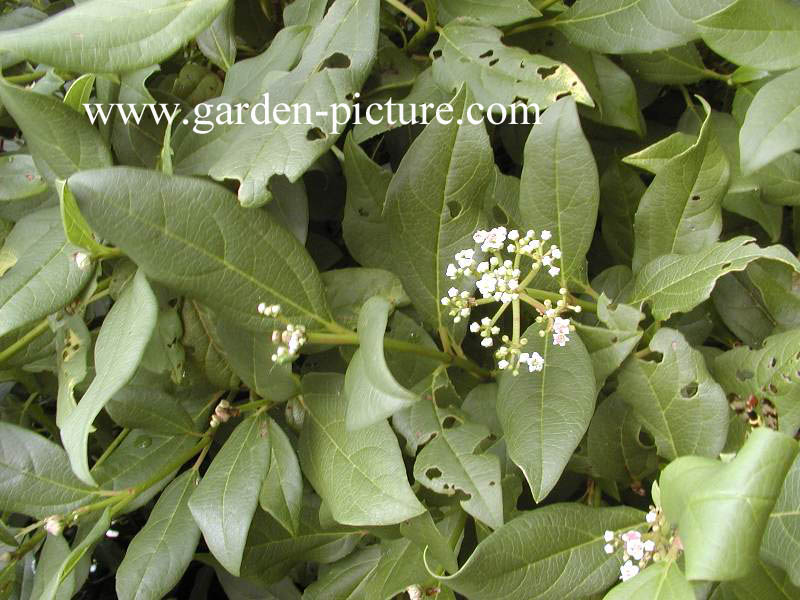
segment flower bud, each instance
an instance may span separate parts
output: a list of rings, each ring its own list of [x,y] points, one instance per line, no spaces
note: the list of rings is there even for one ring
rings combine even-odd
[[[44,529],[48,534],[56,536],[61,535],[62,531],[63,533],[64,526],[62,518],[58,515],[53,515],[46,518],[44,524]]]

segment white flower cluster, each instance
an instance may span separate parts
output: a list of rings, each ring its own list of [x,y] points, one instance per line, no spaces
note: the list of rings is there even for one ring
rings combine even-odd
[[[453,287],[448,290],[448,296],[441,298],[442,305],[450,308],[448,315],[452,317],[456,324],[463,319],[469,317],[472,309],[476,304],[475,299],[468,291],[460,291]]]
[[[652,507],[646,516],[646,521],[650,526],[650,530],[644,534],[636,530],[629,530],[617,537],[613,531],[606,531],[604,537],[604,551],[608,554],[613,554],[621,547],[623,548],[622,563],[620,570],[620,579],[624,582],[636,575],[652,561],[656,562],[661,560],[665,548],[679,542],[675,537],[665,539],[661,531],[663,521],[660,509]]]
[[[306,330],[303,325],[291,324],[287,324],[284,330],[273,330],[271,339],[273,343],[277,345],[276,351],[271,357],[272,361],[280,364],[291,362],[296,359],[299,354],[300,350],[307,340],[306,335]],[[266,317],[277,318],[281,311],[280,305],[269,305],[262,303],[257,308],[258,312]]]
[[[535,372],[542,371],[544,366],[544,358],[537,352],[529,353],[521,351],[521,347],[526,345],[528,340],[525,338],[520,339],[519,345],[514,345],[507,335],[502,337],[503,344],[494,355],[498,360],[498,368],[501,370],[510,370],[514,375],[518,374],[520,366],[527,365],[529,372]]]
[[[564,347],[569,340],[569,334],[575,329],[570,320],[559,316],[568,310],[577,313],[581,312],[581,306],[570,305],[567,301],[568,290],[562,287],[558,292],[563,296],[554,306],[551,300],[545,300],[544,305],[545,309],[543,314],[537,317],[537,323],[547,323],[546,327],[539,332],[543,338],[547,332],[552,332],[553,345]]]

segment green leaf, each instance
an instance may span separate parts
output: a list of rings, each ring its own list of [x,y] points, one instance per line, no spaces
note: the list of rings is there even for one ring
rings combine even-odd
[[[393,308],[392,303],[382,296],[375,296],[366,301],[361,310],[358,325],[360,347],[353,356],[345,376],[344,394],[347,402],[346,419],[347,429],[353,431],[372,426],[419,401],[419,396],[401,386],[393,376],[386,362],[383,349],[384,337],[389,316]]]
[[[89,124],[88,120],[58,99],[11,85],[0,77],[0,101],[23,132],[38,170],[45,179],[65,178],[80,170],[106,167],[112,164],[111,153],[96,129]],[[2,47],[2,33],[0,33],[0,47]]]
[[[325,12],[327,0],[297,0],[285,6],[283,16],[285,26],[305,25],[313,27],[321,21]]]
[[[342,103],[351,106],[348,96],[360,89],[368,75],[377,51],[379,0],[337,0],[314,31],[297,66],[287,75],[270,85],[270,104],[275,107],[280,101],[290,105],[307,104],[311,107],[309,120],[279,126],[274,121],[267,125],[252,123],[239,127],[233,142],[238,152],[221,154],[209,173],[215,180],[234,179],[241,183],[238,193],[242,206],[256,206],[266,203],[272,197],[267,187],[273,175],[284,175],[292,182],[297,181],[309,167],[333,145],[341,132],[341,123],[337,131],[331,105]],[[346,69],[336,67],[346,62]]]
[[[615,587],[602,600],[621,600],[645,598],[649,600],[695,600],[694,591],[675,560],[666,560],[649,566],[636,576]]]
[[[92,423],[108,401],[133,377],[155,326],[157,315],[157,301],[142,271],[138,269],[135,276],[125,288],[105,319],[95,345],[94,359],[96,375],[77,407],[70,413],[61,429],[61,437],[68,454],[73,472],[83,481],[92,486],[95,482],[88,467],[88,437]]]
[[[757,560],[763,534],[787,473],[798,451],[797,443],[791,437],[763,428],[757,428],[750,435],[741,450],[731,462],[725,463],[701,457],[684,457],[670,463],[663,471],[659,481],[663,511],[671,523],[678,526],[685,553],[685,573],[690,580],[711,580],[722,581],[740,578],[749,571]]]
[[[640,151],[623,158],[623,162],[642,169],[654,174],[658,174],[670,160],[687,151],[697,144],[697,137],[683,132],[677,132]]]
[[[327,309],[321,282],[313,262],[294,237],[264,211],[248,211],[236,206],[233,195],[217,184],[186,177],[171,177],[152,171],[120,167],[106,170],[81,172],[70,178],[69,185],[85,218],[101,236],[111,238],[153,279],[185,293],[252,330],[267,331],[274,329],[273,322],[257,313],[258,303],[280,304],[284,317],[293,322],[308,324],[312,322],[327,323]],[[166,256],[174,257],[169,263],[162,259]]]
[[[403,307],[408,305],[410,301],[402,287],[400,280],[392,273],[383,269],[367,268],[343,268],[322,273],[322,277],[326,290],[326,295],[332,314],[338,323],[355,328],[358,322],[360,312],[367,301],[374,296],[379,296],[386,299],[394,307]]]
[[[125,556],[116,573],[116,593],[121,600],[158,600],[164,597],[179,581],[191,561],[200,538],[200,531],[193,519],[188,506],[189,499],[197,485],[198,476],[196,470],[188,470],[173,481],[160,496],[145,525],[134,537],[128,546]]]
[[[785,70],[800,66],[800,7],[791,0],[736,0],[726,8],[699,21],[698,25],[704,42],[718,54],[736,64],[771,71]]]
[[[623,63],[628,70],[639,79],[649,82],[670,85],[691,84],[706,78],[708,74],[699,52],[694,44],[685,45],[645,54],[629,54],[622,57]]]
[[[297,535],[299,531],[302,505],[303,485],[302,475],[296,454],[289,439],[280,426],[270,419],[268,423],[269,435],[271,442],[271,454],[268,472],[260,491],[259,501],[261,508],[269,513],[292,535]]]
[[[759,560],[753,567],[747,576],[731,581],[722,582],[711,597],[711,600],[749,600],[756,598],[767,600],[790,600],[800,595],[800,588],[796,587],[789,579],[788,575],[779,569],[767,564]]]
[[[529,341],[521,350],[530,353],[537,352],[543,357],[545,365],[542,372],[522,372],[516,377],[506,371],[499,379],[497,412],[505,435],[509,456],[523,471],[532,491],[535,502],[539,502],[547,496],[559,479],[568,461],[588,428],[594,409],[597,392],[591,359],[580,338],[574,335],[564,347],[553,344],[551,335],[540,336],[541,325],[531,325],[522,336]]]
[[[751,262],[760,259],[771,259],[788,265],[800,273],[800,262],[785,247],[778,245],[762,248],[752,243],[754,238],[739,236],[728,241],[715,244],[693,255],[681,255],[673,254],[660,256],[643,267],[636,277],[632,303],[649,302],[655,318],[663,320],[678,312],[687,312],[708,298],[717,279],[729,272],[744,270]]]
[[[192,300],[186,299],[183,304],[181,313],[184,335],[181,341],[187,351],[187,360],[199,365],[202,371],[211,384],[220,389],[237,389],[239,385],[239,379],[233,372],[225,356],[217,330],[217,323],[212,313],[202,305]]]
[[[788,548],[796,547],[800,540],[800,457],[793,463],[784,481],[780,495],[769,517],[760,550],[760,556],[771,564],[778,566],[785,570],[794,584],[800,584],[800,555],[793,552],[787,552]]]
[[[242,566],[242,576],[247,577],[255,577],[266,583],[278,582],[299,562],[311,561],[326,564],[332,563],[350,554],[363,536],[363,532],[340,526],[325,528],[319,523],[319,505],[308,502],[303,505],[298,533],[293,536],[275,520],[262,512],[256,514],[249,535]]]
[[[388,268],[392,263],[392,253],[389,246],[385,241],[389,235],[389,229],[382,215],[387,192],[392,178],[392,172],[376,164],[353,139],[353,135],[348,135],[345,141],[343,170],[347,184],[347,193],[342,226],[344,240],[351,255],[364,267]]]
[[[47,185],[37,170],[32,158],[26,154],[13,154],[0,157],[0,201],[19,200],[39,195],[47,190]]]
[[[631,306],[612,302],[602,293],[597,302],[597,315],[600,322],[606,327],[590,326],[579,323],[574,324],[589,353],[593,366],[598,389],[601,389],[607,378],[621,366],[623,362],[639,343],[643,333],[639,328],[639,323],[644,317],[643,313]]]
[[[603,551],[603,535],[606,530],[623,531],[640,526],[643,521],[643,513],[627,507],[607,508],[592,508],[578,504],[554,504],[527,512],[511,521],[482,541],[461,569],[453,576],[440,578],[446,585],[471,600],[517,600],[521,589],[529,600],[565,597],[584,597],[601,592],[618,578],[620,559]]]
[[[387,422],[381,422],[354,432],[348,431],[345,425],[347,402],[344,392],[344,377],[333,374],[310,374],[303,379],[305,418],[298,452],[303,472],[328,506],[335,520],[342,524],[358,526],[395,524],[422,513],[424,509],[414,495],[404,475],[405,471],[397,441]]]
[[[694,23],[676,11],[671,0],[580,0],[556,18],[554,24],[575,44],[600,53],[627,54],[657,51],[683,45],[697,37]]]
[[[653,362],[634,357],[628,360],[620,371],[617,394],[632,407],[637,417],[654,437],[659,455],[669,460],[688,454],[715,457],[723,449],[727,435],[729,413],[725,393],[708,372],[702,354],[690,347],[681,333],[673,329],[661,328],[649,343],[650,350],[663,354],[661,362]]]
[[[228,1],[209,27],[197,35],[196,41],[202,53],[212,62],[225,71],[229,71],[236,58],[237,49],[234,18],[235,12],[235,2]]]
[[[590,462],[598,476],[627,485],[633,482],[640,482],[657,469],[657,459],[653,446],[645,446],[641,440],[642,424],[635,414],[633,408],[626,403],[620,394],[612,394],[597,407],[588,430],[587,438],[588,444],[587,449]]]
[[[469,17],[492,25],[501,26],[510,25],[522,21],[540,16],[542,14],[526,0],[498,0],[490,4],[477,0],[438,0],[439,8],[439,22],[446,24],[459,17]]]
[[[423,550],[427,548],[432,558],[440,563],[449,572],[456,572],[458,568],[457,558],[453,548],[449,541],[438,528],[429,511],[400,525],[400,530],[403,536],[412,541]]]
[[[382,550],[379,562],[363,583],[356,591],[357,597],[365,599],[375,599],[390,600],[414,585],[420,585],[424,588],[431,586],[436,582],[435,578],[428,573],[424,562],[422,549],[412,542],[405,539],[385,541],[381,544]]]
[[[364,548],[320,571],[320,577],[303,591],[303,600],[329,600],[333,598],[345,600],[354,600],[362,594],[365,581],[379,563],[382,553],[380,545],[376,544]]]
[[[5,271],[0,278],[0,336],[49,315],[64,307],[82,290],[92,276],[92,269],[82,270],[72,256],[79,250],[65,239],[58,208],[51,208],[37,211],[19,220],[6,238],[0,254],[0,272]]]
[[[534,127],[525,146],[525,157],[520,190],[520,210],[523,228],[537,231],[548,230],[552,232],[552,242],[562,250],[561,280],[565,285],[569,280],[585,278],[585,256],[593,237],[597,216],[600,192],[597,168],[589,145],[582,132],[576,106],[572,98],[561,99],[547,111],[542,124]]]
[[[53,580],[59,576],[59,569],[70,553],[70,546],[63,536],[48,535],[44,543],[36,565],[36,571],[30,598],[41,598],[45,592],[46,587],[53,585]],[[58,592],[54,597],[58,600],[70,600],[74,594],[76,585],[76,578],[73,570],[58,586]]]
[[[200,483],[192,494],[188,504],[195,521],[201,530],[205,541],[214,556],[226,570],[234,575],[239,576],[248,531],[258,504],[259,493],[269,466],[271,445],[267,417],[262,414],[248,418],[239,424],[215,457]]]
[[[741,161],[743,173],[749,174],[765,166],[781,156],[800,147],[800,112],[797,108],[800,103],[800,69],[795,69],[776,78],[768,83],[758,91],[748,110],[740,133]],[[800,44],[800,30],[798,30],[798,44]],[[800,9],[797,16],[800,20]]]
[[[67,512],[87,502],[92,492],[72,474],[65,452],[59,446],[39,435],[12,424],[0,422],[0,510],[30,515],[37,519]]]
[[[634,250],[634,219],[637,208],[646,188],[639,175],[632,169],[616,160],[603,174],[600,180],[600,198],[599,211],[602,216],[601,223],[601,229],[603,240],[611,253],[620,263],[631,264]]]
[[[778,410],[780,430],[792,436],[800,426],[800,412],[798,408],[800,401],[800,391],[798,387],[800,362],[797,357],[798,342],[800,344],[800,333],[797,329],[769,337],[763,343],[761,348],[751,349],[744,345],[717,356],[714,361],[714,371],[718,380],[729,394],[735,394],[744,401],[752,394],[758,398],[770,400]]]
[[[428,325],[434,328],[453,328],[452,319],[440,302],[453,282],[446,276],[446,269],[456,253],[473,245],[472,236],[485,223],[482,208],[483,198],[494,177],[492,150],[484,125],[474,125],[465,120],[459,125],[456,118],[464,119],[470,102],[466,91],[463,87],[451,102],[454,109],[454,120],[447,125],[434,120],[419,135],[406,153],[388,189],[384,213],[389,231],[389,243],[392,254],[392,270],[401,280],[415,307]],[[424,187],[420,186],[419,173],[426,173]]]
[[[475,100],[484,107],[480,111],[492,111],[490,105],[497,103],[509,107],[518,102],[527,106],[536,105],[542,110],[554,103],[561,94],[571,93],[576,101],[592,106],[593,102],[582,82],[570,67],[541,55],[531,54],[523,49],[504,45],[501,41],[502,32],[495,28],[475,22],[458,20],[446,25],[440,33],[438,44],[432,50],[434,78],[440,86],[454,92],[461,82],[465,82]],[[522,111],[518,109],[516,119],[523,120]],[[535,115],[531,114],[527,123],[536,122]]]
[[[712,245],[719,237],[722,227],[722,216],[721,207],[730,179],[730,168],[727,159],[711,129],[711,109],[702,99],[707,115],[699,136],[693,146],[667,162],[660,171],[641,199],[635,218],[636,243],[633,259],[633,271],[637,272],[646,264],[663,254],[694,254]]]
[[[81,114],[84,112],[84,104],[88,103],[93,90],[96,77],[94,74],[86,74],[79,77],[73,81],[64,97],[64,103]]]
[[[157,388],[143,385],[131,384],[120,389],[104,407],[115,422],[123,427],[131,429],[142,429],[156,433],[167,435],[180,435],[194,432],[195,428],[191,417],[184,407],[173,397]]]
[[[94,256],[101,256],[111,250],[98,242],[94,237],[90,227],[79,210],[73,195],[63,180],[57,180],[55,186],[58,193],[60,204],[60,212],[65,234],[68,242],[85,250]]]
[[[173,0],[96,0],[90,3],[82,3],[34,25],[0,33],[0,50],[7,50],[30,60],[77,72],[106,73],[130,71],[157,63],[171,55],[211,23],[219,12],[226,6],[228,0],[195,0],[189,3]]]
[[[227,362],[233,371],[249,388],[260,396],[276,402],[281,402],[297,394],[299,386],[296,376],[292,372],[290,364],[279,364],[271,359],[277,348],[269,336],[262,333],[256,333],[243,329],[228,321],[220,320],[216,322],[216,331],[221,349]]]

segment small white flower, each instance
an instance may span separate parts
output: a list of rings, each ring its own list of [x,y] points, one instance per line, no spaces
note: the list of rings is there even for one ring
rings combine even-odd
[[[493,341],[491,337],[486,337],[481,341],[481,345],[484,347],[490,347],[493,345]]]
[[[608,543],[609,544],[605,544],[604,549],[605,553],[609,554],[613,554],[615,550],[614,546],[612,544]]]
[[[473,333],[477,333],[480,331],[481,325],[477,322],[472,322],[470,325],[470,331]]]
[[[657,515],[656,511],[652,511],[648,512],[645,518],[647,523],[651,524],[655,523],[656,519],[657,519]]]
[[[119,531],[113,529],[109,529],[105,534],[107,538],[114,539],[119,537]]]
[[[647,552],[653,552],[655,548],[655,542],[651,540],[647,540],[644,544],[644,550]]]
[[[550,253],[552,257],[556,259],[560,259],[562,256],[561,250],[556,246],[552,245],[550,249]]]
[[[620,578],[623,582],[628,580],[637,575],[640,570],[638,566],[634,564],[629,560],[620,567]]]
[[[635,560],[639,561],[643,558],[645,550],[644,543],[640,540],[632,540],[626,543],[626,548],[625,552]]]
[[[520,235],[518,231],[516,230],[512,230],[508,232],[507,238],[510,240],[515,241],[519,239]]]
[[[553,266],[551,266],[548,272],[551,277],[556,277],[558,276],[560,272],[560,268]]]
[[[631,530],[626,532],[620,536],[623,542],[627,542],[641,539],[641,533],[635,530]]]
[[[541,239],[545,241],[549,240],[552,236],[551,232],[548,230],[543,230],[541,233]]]
[[[73,259],[78,268],[83,271],[86,271],[90,269],[92,264],[92,260],[90,255],[82,251],[78,251],[73,255]]]
[[[604,541],[608,542],[612,542],[613,541],[615,537],[614,532],[610,530],[606,530],[604,534]]]
[[[60,516],[56,515],[51,516],[46,518],[44,524],[43,528],[48,534],[56,536],[60,535],[63,531],[64,527],[63,521]]]
[[[409,600],[422,600],[424,592],[420,586],[416,585],[411,585],[406,590],[407,595],[408,593]]]
[[[508,368],[510,365],[509,361],[508,361],[504,359],[498,362],[498,367],[500,370],[504,370]]]

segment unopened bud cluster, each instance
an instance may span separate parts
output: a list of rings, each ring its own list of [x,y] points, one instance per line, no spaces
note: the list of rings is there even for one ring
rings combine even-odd
[[[296,324],[287,324],[283,330],[273,330],[271,338],[272,343],[276,345],[276,349],[271,358],[273,362],[280,364],[294,361],[299,355],[300,350],[307,340],[305,326]],[[258,307],[258,312],[266,317],[276,318],[281,314],[281,309],[280,305],[268,305],[262,302]]]
[[[637,530],[629,530],[618,536],[612,531],[606,531],[604,537],[604,551],[608,554],[615,554],[619,549],[623,550],[622,558],[623,562],[620,568],[620,580],[626,581],[636,575],[652,562],[657,562],[665,558],[672,548],[680,549],[680,542],[677,537],[664,529],[665,522],[661,510],[652,506],[645,517],[650,529],[644,534]]]
[[[222,399],[215,408],[210,420],[210,427],[214,428],[218,426],[222,423],[226,423],[231,418],[240,416],[240,412],[238,408],[231,406],[228,400]]]

